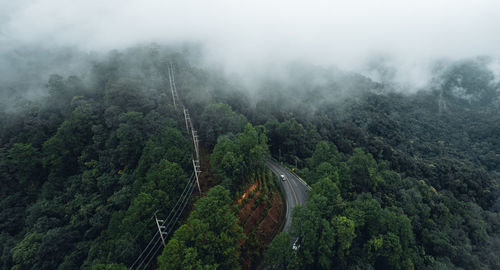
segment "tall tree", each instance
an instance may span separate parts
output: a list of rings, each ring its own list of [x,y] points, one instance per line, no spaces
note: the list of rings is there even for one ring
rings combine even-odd
[[[173,237],[168,243],[162,254],[158,259],[159,269],[241,269],[238,263],[239,251],[239,243],[244,237],[241,227],[237,224],[237,220],[231,207],[232,201],[229,195],[229,191],[219,185],[210,190],[206,196],[202,198],[195,204],[195,208],[189,217],[187,223],[183,225],[175,232]]]

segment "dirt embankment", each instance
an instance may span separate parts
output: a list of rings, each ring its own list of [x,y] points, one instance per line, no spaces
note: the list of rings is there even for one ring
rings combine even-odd
[[[263,219],[259,225],[257,231],[257,236],[259,240],[268,244],[271,242],[274,237],[279,231],[281,222],[284,217],[284,209],[281,198],[279,193],[274,193],[272,197],[271,206],[267,214],[266,218]]]
[[[236,202],[237,205],[240,209],[239,222],[242,227],[247,239],[241,242],[241,256],[243,269],[254,269],[259,268],[265,250],[274,237],[279,232],[285,213],[285,209],[279,192],[274,183],[273,175],[267,170],[263,170],[257,174],[255,183],[248,187]]]

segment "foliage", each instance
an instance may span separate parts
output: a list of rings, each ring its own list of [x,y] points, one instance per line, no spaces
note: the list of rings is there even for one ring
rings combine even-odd
[[[160,87],[164,82],[155,69],[163,70],[162,61],[168,56],[152,57],[150,49],[128,51],[129,56],[115,53],[95,64],[89,73],[90,80],[72,76],[66,78],[56,75],[50,77],[47,86],[49,95],[47,99],[27,104],[18,111],[9,112],[2,125],[0,152],[0,177],[2,184],[0,195],[1,239],[0,243],[1,269],[74,269],[78,268],[109,269],[124,269],[149,241],[149,232],[154,229],[150,220],[152,213],[158,210],[160,215],[166,214],[175,203],[187,182],[191,167],[189,156],[191,151],[189,138],[183,133],[184,124],[174,110]],[[131,68],[138,58],[143,62],[142,69]]]
[[[494,227],[486,222],[483,215],[498,218],[495,214],[482,213],[480,207],[470,202],[461,202],[449,192],[438,192],[423,181],[417,181],[412,178],[403,178],[397,173],[388,169],[384,161],[378,164],[370,154],[366,154],[360,149],[355,149],[351,156],[340,158],[335,148],[328,148],[326,143],[321,142],[307,164],[316,165],[308,169],[310,176],[324,176],[313,185],[306,205],[294,209],[291,236],[298,238],[296,244],[299,248],[294,250],[288,245],[280,245],[277,238],[271,245],[273,249],[268,251],[268,263],[274,266],[283,265],[281,258],[273,255],[279,252],[294,255],[286,262],[297,262],[300,269],[319,269],[342,268],[355,269],[372,267],[376,269],[433,269],[445,267],[451,267],[455,264],[466,264],[474,269],[487,267],[486,263],[496,265],[496,258],[483,263],[476,258],[483,255],[473,253],[473,249],[484,245],[485,241],[495,235]],[[324,174],[325,163],[329,165],[331,173]],[[296,265],[288,263],[288,268],[293,269]],[[343,181],[353,182],[349,185],[342,185]],[[341,178],[337,172],[346,171]],[[311,161],[316,160],[322,163],[316,164]],[[326,159],[331,162],[321,162]]]
[[[265,159],[268,155],[267,139],[262,129],[258,127],[254,128],[251,124],[247,124],[243,132],[236,134],[233,139],[229,136],[221,136],[214,148],[211,158],[211,162],[215,169],[223,179],[230,179],[230,181],[225,181],[231,190],[235,191],[249,175],[264,165]]]
[[[175,231],[174,236],[169,242],[162,254],[158,259],[160,269],[239,269],[238,260],[238,252],[239,242],[244,236],[231,207],[232,201],[229,195],[229,191],[220,186],[216,186],[210,190],[208,194],[197,202],[193,211],[185,224]]]
[[[266,265],[267,265],[273,269],[286,269],[291,260],[293,255],[291,249],[289,248],[291,243],[291,239],[289,233],[283,232],[276,236],[269,246],[266,252],[264,261]]]
[[[269,79],[255,84],[252,100],[244,88],[215,71],[188,65],[195,56],[152,45],[111,52],[105,59],[90,60],[84,77],[52,75],[46,79],[46,96],[36,100],[20,100],[0,113],[0,269],[123,269],[130,265],[149,240],[155,225],[148,219],[159,209],[158,215],[166,215],[181,193],[191,171],[190,144],[180,112],[174,109],[165,79],[169,62],[176,63],[176,79],[192,118],[200,128],[201,143],[210,153],[210,163],[217,178],[234,194],[249,175],[262,165],[268,154],[293,166],[313,188],[307,204],[295,209],[291,234],[280,234],[271,245],[265,258],[270,267],[297,269],[500,269],[500,237],[500,85],[489,68],[490,60],[483,58],[441,64],[429,88],[403,95],[400,86],[374,82],[362,75],[300,64],[289,65],[288,81]],[[228,191],[218,186],[198,203],[185,224],[178,229],[159,260],[162,267],[223,268],[238,268],[238,242],[242,235],[235,221]],[[286,244],[298,238],[296,251]],[[30,86],[20,81],[16,88]]]
[[[226,104],[221,103],[207,105],[201,115],[200,124],[200,129],[203,135],[202,139],[208,147],[212,147],[215,145],[219,136],[224,135],[228,133],[235,133],[242,132],[247,122],[246,118],[243,115],[233,112],[230,106]]]

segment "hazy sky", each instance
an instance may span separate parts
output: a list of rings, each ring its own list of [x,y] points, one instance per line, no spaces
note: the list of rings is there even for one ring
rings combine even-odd
[[[455,59],[480,55],[500,56],[500,1],[496,0],[427,0],[411,1],[397,0],[287,1],[206,1],[100,0],[71,1],[63,0],[0,0],[0,45],[6,47],[19,44],[40,44],[46,46],[76,46],[85,50],[107,50],[147,42],[162,42],[195,41],[205,43],[207,60],[216,60],[229,70],[243,71],[269,68],[276,64],[292,60],[304,60],[314,64],[326,66],[333,65],[346,69],[363,69],[367,58],[375,54],[383,55],[403,71],[398,74],[403,80],[418,80],[426,76],[424,71],[433,59],[445,57]]]

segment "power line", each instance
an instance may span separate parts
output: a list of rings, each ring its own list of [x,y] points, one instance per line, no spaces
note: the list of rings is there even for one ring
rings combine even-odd
[[[183,203],[182,210],[183,210],[185,206],[185,202],[187,202],[187,200],[185,199],[189,198],[192,193],[194,186],[194,181],[191,181],[190,184],[191,187],[188,189],[190,190],[185,196],[183,200],[182,198]],[[168,229],[171,226],[173,218],[175,218],[176,217],[178,213],[180,208],[178,208],[174,215],[170,220],[168,224],[168,225],[164,226]],[[163,226],[166,222],[166,219],[162,224]]]
[[[161,226],[165,226],[164,225],[168,219],[169,220],[168,225],[164,228],[169,232],[165,235],[165,239],[173,228],[179,217],[186,205],[188,200],[187,199],[191,194],[193,190],[194,186],[194,179],[192,175],[190,179],[186,185],[181,195],[172,209],[168,217],[162,222]],[[158,233],[164,233],[158,230],[152,238],[148,244],[143,250],[139,256],[134,262],[130,268],[132,270],[137,262],[141,261],[141,258],[148,249],[151,244],[156,237]],[[140,265],[136,268],[139,268],[151,252],[151,251],[156,245],[159,239],[158,238],[156,243],[147,254]],[[172,221],[175,219],[174,223]]]
[[[189,187],[193,181],[193,173],[191,176],[179,198],[169,214],[169,215],[167,218],[167,220],[171,218],[173,216],[171,215],[177,212],[176,210],[175,210],[179,204],[180,201],[184,201],[183,197],[189,189]],[[133,268],[135,264],[139,261],[142,256],[146,251],[151,244],[154,239],[158,233],[157,231],[148,244],[143,250],[136,260],[134,262],[130,268],[131,269]],[[155,215],[157,211],[158,212],[157,210],[155,213]]]
[[[179,219],[180,215],[184,209],[187,204],[188,200],[185,200],[180,212],[178,214],[176,220],[172,223],[172,226],[170,226],[170,224],[166,226],[166,230],[168,230],[167,235],[172,231],[173,227],[177,221]],[[191,195],[194,189],[194,182],[193,180],[190,190],[188,198]]]
[[[145,223],[143,227],[136,235],[132,240],[132,242],[135,242],[141,233],[146,229],[147,225],[146,224],[148,223]],[[154,218],[156,214],[159,210],[156,210],[153,214],[149,220],[148,218],[148,222]],[[120,253],[120,258],[123,255],[126,250],[129,250],[127,249],[129,248],[125,249]]]
[[[188,186],[189,186],[193,179],[193,174],[195,173],[192,173],[192,174],[182,193],[181,194],[181,195],[174,206],[165,220],[169,220],[172,214],[184,195],[187,190],[188,190]],[[163,225],[163,224],[165,221],[161,224]]]
[[[186,199],[183,205],[180,209],[180,211],[176,219],[168,231],[169,232],[163,233],[165,234],[165,238],[170,234],[174,227],[174,226],[180,217],[184,209],[188,202]],[[158,245],[158,246],[152,254],[152,255],[148,261],[145,265],[143,269],[147,269],[146,268],[154,257],[158,251],[162,246],[161,244],[159,246],[158,243],[160,243],[162,243],[158,241],[156,245],[154,246]],[[187,194],[191,194],[193,192],[194,188],[194,182],[190,190],[191,192]],[[153,246],[151,250],[155,247]],[[147,255],[146,258],[148,257]]]
[[[133,269],[134,266],[139,260],[144,253],[151,244],[154,239],[155,239],[157,233],[158,235],[158,233],[157,231],[153,236],[149,243],[148,244],[143,250],[139,256],[133,263],[132,265],[129,269],[129,270]]]
[[[156,223],[158,231],[154,234],[152,238],[136,260],[134,262],[130,268],[131,269],[140,261],[141,263],[137,266],[137,270],[146,262],[143,269],[147,267],[158,251],[161,247],[166,245],[166,240],[168,236],[173,230],[184,210],[195,187],[195,182],[197,185],[201,196],[201,190],[199,182],[199,176],[201,172],[200,168],[199,147],[199,141],[197,132],[194,128],[188,110],[183,105],[178,95],[175,81],[174,68],[173,64],[170,62],[167,69],[174,108],[177,109],[178,104],[182,107],[187,131],[191,136],[193,143],[193,150],[195,158],[192,159],[193,165],[193,172],[183,191],[168,215],[166,219],[162,220],[156,219]],[[157,210],[154,216],[156,217]],[[157,238],[158,233],[160,237]],[[142,256],[148,251],[146,255]],[[153,246],[150,245],[154,242]]]
[[[142,269],[146,269],[149,264],[152,260],[154,257],[155,259],[155,255],[162,246],[161,244],[159,245],[158,246],[152,254],[152,255],[145,265],[144,264],[144,268]]]
[[[174,107],[176,109],[177,109],[176,98],[176,91],[174,85],[173,79],[173,75],[171,69],[171,65],[169,65],[168,70],[169,81],[171,90],[172,96]]]
[[[150,250],[145,256],[141,263],[138,265],[136,269],[140,269],[140,268],[144,263],[153,250],[153,248],[155,248],[160,242],[160,248],[161,246],[161,241],[158,241],[161,239],[157,239],[156,243],[154,244]],[[151,257],[154,257],[154,253],[153,256]]]
[[[165,221],[160,225],[165,227],[165,231],[161,231],[161,229],[155,234],[150,242],[151,244],[155,238],[157,239],[155,243],[149,250],[142,260],[139,260],[142,262],[135,268],[139,270],[141,266],[147,261],[147,262],[143,269],[145,269],[156,255],[158,250],[161,248],[162,244],[161,238],[156,238],[158,232],[166,239],[173,229],[176,223],[180,217],[182,213],[188,202],[187,200],[190,196],[194,189],[194,179],[189,184],[190,188],[188,188],[188,192],[185,194],[184,199],[180,199],[177,201],[182,201],[181,205],[176,211],[174,215],[166,227],[164,224],[167,222]],[[147,246],[143,252],[144,253],[148,249],[149,245]]]

